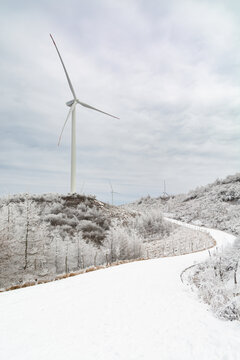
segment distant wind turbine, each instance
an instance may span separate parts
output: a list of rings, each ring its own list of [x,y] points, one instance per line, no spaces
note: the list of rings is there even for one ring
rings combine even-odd
[[[66,124],[71,114],[72,114],[72,124],[71,145],[71,193],[75,193],[76,191],[76,105],[79,104],[85,107],[99,112],[117,119],[119,119],[119,118],[103,111],[98,109],[83,102],[79,101],[77,97],[71,82],[65,66],[59,51],[55,42],[52,35],[50,33],[50,36],[56,49],[64,70],[69,86],[73,96],[73,99],[69,101],[66,103],[70,108],[66,119],[62,128],[58,143],[58,147],[60,144],[61,138]]]
[[[166,184],[165,179],[163,183],[164,187],[164,190],[162,194],[162,198],[168,198],[169,196],[169,195],[166,191]]]
[[[112,185],[110,181],[109,182],[111,190],[112,202],[112,206],[114,203],[114,194],[121,194],[119,193],[114,191]]]

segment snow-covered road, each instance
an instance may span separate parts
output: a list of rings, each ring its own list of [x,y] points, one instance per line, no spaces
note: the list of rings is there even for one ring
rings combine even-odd
[[[206,305],[199,302],[186,286],[181,283],[180,274],[185,268],[207,257],[207,251],[203,252],[177,257],[157,259],[132,263],[97,271],[51,283],[0,294],[0,360],[53,360],[57,359],[110,360],[120,359],[125,360],[138,359],[159,360],[240,360],[240,323],[220,321],[213,316]],[[212,229],[211,233],[219,243],[232,242],[234,237]]]

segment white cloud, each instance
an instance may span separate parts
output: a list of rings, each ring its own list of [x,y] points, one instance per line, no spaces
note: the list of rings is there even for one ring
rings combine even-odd
[[[238,161],[240,128],[238,115],[240,110],[240,91],[237,66],[240,54],[239,45],[239,23],[231,4],[203,1],[138,2],[131,1],[115,2],[110,1],[78,2],[73,0],[61,3],[53,1],[34,3],[26,1],[2,9],[0,42],[2,51],[0,62],[1,71],[0,148],[1,189],[8,187],[10,192],[25,191],[26,183],[31,184],[30,191],[68,191],[70,144],[70,124],[66,127],[61,148],[57,149],[56,145],[58,136],[68,111],[64,103],[72,97],[55,50],[47,33],[53,32],[68,69],[77,93],[80,99],[106,111],[120,116],[122,120],[115,120],[79,107],[77,112],[78,152],[78,186],[85,180],[88,191],[108,200],[108,178],[112,180],[122,194],[121,201],[148,193],[156,195],[161,191],[164,177],[169,185],[169,192],[181,192],[237,171],[239,165]]]

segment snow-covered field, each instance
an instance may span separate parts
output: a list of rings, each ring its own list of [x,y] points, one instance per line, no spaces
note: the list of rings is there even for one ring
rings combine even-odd
[[[205,360],[240,360],[240,322],[225,322],[214,317],[205,304],[199,303],[195,296],[180,280],[180,274],[187,267],[206,258],[209,254],[205,251],[188,255],[137,262],[110,268],[51,283],[0,294],[0,360],[75,359],[94,360],[98,359],[111,360],[118,359]],[[234,237],[216,230],[210,230],[211,234],[217,241],[219,246],[233,241]]]

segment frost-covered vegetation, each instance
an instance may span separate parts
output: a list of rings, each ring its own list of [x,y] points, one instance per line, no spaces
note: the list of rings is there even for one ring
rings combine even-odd
[[[185,195],[181,195],[173,196],[168,199],[164,199],[160,197],[156,198],[152,198],[149,196],[142,198],[134,203],[124,208],[139,210],[144,210],[156,208],[167,214],[169,217],[189,223],[218,229],[232,233],[236,235],[240,235],[240,173],[238,173],[221,180],[217,179],[214,183],[205,186],[199,187]]]
[[[66,274],[93,266],[108,264],[121,260],[137,259],[145,256],[144,247],[146,240],[157,234],[159,239],[169,235],[174,227],[163,220],[161,213],[157,210],[144,213],[130,212],[110,206],[98,201],[92,196],[85,196],[76,194],[67,196],[50,194],[42,195],[30,195],[26,194],[14,196],[0,200],[0,289],[6,288],[31,282],[40,282],[54,279],[57,275]]]
[[[166,207],[166,211],[170,212],[174,218],[178,218],[180,220],[218,229],[232,233],[236,235],[240,235],[240,175],[239,173],[233,176],[229,176],[223,180],[217,180],[212,184],[197,189],[184,196],[179,196],[169,201]]]
[[[146,242],[144,248],[146,256],[150,258],[156,258],[168,256],[177,256],[199,251],[213,247],[215,243],[212,237],[207,233],[198,231],[181,226],[177,226],[170,234],[170,235],[161,239],[156,238],[152,237],[151,240]]]
[[[142,258],[148,258],[179,255],[208,248],[213,245],[212,239],[208,238],[203,234],[187,233],[163,219],[162,212],[159,207],[139,209],[137,210],[111,206],[98,201],[95,197],[76,194],[70,195],[59,195],[55,194],[37,195],[24,194],[0,199],[0,290],[29,283],[38,283],[54,279],[65,274],[75,273],[91,267],[97,267],[103,265],[108,265],[120,261]]]
[[[64,196],[50,194],[38,196],[26,195],[11,196],[7,199],[1,199],[0,210],[0,244],[1,248],[0,259],[0,288],[4,288],[18,284],[23,284],[30,281],[36,281],[52,279],[58,274],[65,273],[89,266],[95,263],[104,261],[95,255],[99,247],[104,241],[110,226],[110,219],[106,212],[102,211],[103,204],[90,197],[80,195]]]
[[[240,320],[240,238],[238,238],[233,245],[228,247],[223,251],[219,252],[217,251],[209,257],[209,259],[203,263],[197,265],[186,271],[185,278],[193,287],[195,289],[197,289],[198,294],[203,301],[209,304],[216,315],[221,318],[229,320]]]

